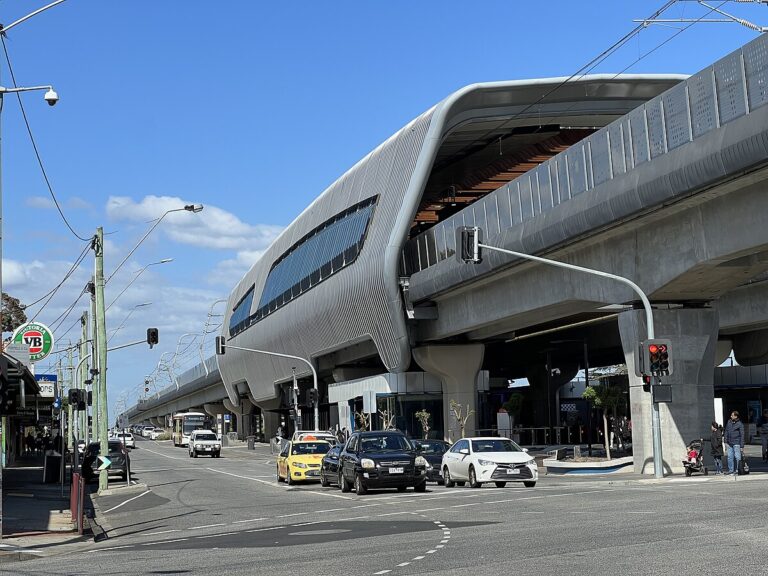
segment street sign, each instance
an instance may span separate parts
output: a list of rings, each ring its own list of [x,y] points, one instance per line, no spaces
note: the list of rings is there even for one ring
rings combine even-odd
[[[31,366],[28,347],[22,343],[11,342],[5,346],[4,352],[19,361],[28,368]]]
[[[40,374],[35,376],[36,379],[40,388],[40,397],[49,398],[55,398],[57,390],[57,375],[53,374]]]
[[[104,470],[108,469],[111,465],[111,460],[107,457],[103,456],[99,456],[97,459],[103,463],[98,467],[98,470]]]
[[[54,339],[53,334],[48,327],[41,323],[37,322],[29,322],[17,328],[12,337],[12,342],[22,344],[27,347],[29,356],[29,361],[33,363],[41,360],[48,356],[53,349],[54,343]]]
[[[363,393],[363,412],[370,414],[376,412],[376,390],[364,390]]]

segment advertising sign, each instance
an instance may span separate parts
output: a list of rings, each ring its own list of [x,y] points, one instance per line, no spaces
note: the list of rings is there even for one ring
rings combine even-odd
[[[28,348],[29,352],[29,361],[33,363],[41,360],[47,357],[53,349],[54,343],[53,333],[44,324],[37,322],[29,322],[17,328],[13,335],[12,342],[22,344]]]
[[[35,376],[36,379],[40,388],[40,396],[47,398],[56,398],[57,380],[57,375],[53,374],[40,374]]]

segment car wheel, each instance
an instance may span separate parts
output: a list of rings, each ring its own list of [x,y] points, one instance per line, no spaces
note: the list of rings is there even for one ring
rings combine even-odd
[[[277,467],[276,476],[277,481],[278,483],[283,482],[283,478],[280,476],[279,467]]]
[[[193,450],[192,454],[194,459],[198,457],[198,454],[196,450]]]
[[[536,483],[535,481],[525,481],[524,484],[525,487],[530,488],[531,488],[535,487]]]
[[[320,483],[322,487],[329,487],[330,483],[321,470],[320,475]]]
[[[296,483],[295,482],[292,477],[292,475],[290,467],[288,465],[287,470],[287,484],[289,485],[293,485]]]
[[[497,488],[503,488],[506,486],[506,482],[498,481],[494,483],[495,484]]]
[[[427,485],[426,480],[421,483],[414,486],[415,493],[416,492],[425,492],[426,490]]]
[[[443,470],[443,478],[444,484],[447,488],[451,488],[455,486],[455,482],[452,480],[448,467],[446,466]]]
[[[477,481],[475,469],[472,467],[470,467],[469,472],[469,484],[471,488],[480,488],[481,484]]]
[[[363,485],[362,477],[359,473],[358,475],[356,475],[354,483],[355,493],[359,496],[365,495],[368,489]]]
[[[194,457],[193,456],[191,451],[188,452],[189,458],[190,458]]]
[[[343,473],[340,469],[339,474],[339,486],[342,492],[346,492],[345,493],[350,491],[350,487],[343,475]]]

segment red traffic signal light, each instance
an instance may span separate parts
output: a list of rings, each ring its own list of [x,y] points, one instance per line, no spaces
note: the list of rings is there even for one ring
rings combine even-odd
[[[659,377],[664,376],[669,376],[672,372],[672,363],[670,355],[671,347],[671,342],[667,340],[654,339],[645,341],[642,347],[642,373]]]
[[[648,347],[648,349],[651,354],[655,354],[658,352],[659,348],[656,344],[650,344]]]

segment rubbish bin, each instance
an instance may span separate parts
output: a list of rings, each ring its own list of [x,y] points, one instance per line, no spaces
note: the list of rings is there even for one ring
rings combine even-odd
[[[247,439],[247,449],[250,450],[254,450],[255,448],[255,436],[247,436],[246,441]]]

